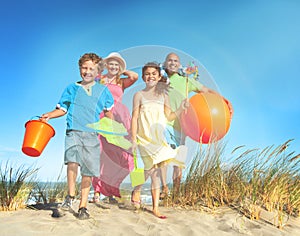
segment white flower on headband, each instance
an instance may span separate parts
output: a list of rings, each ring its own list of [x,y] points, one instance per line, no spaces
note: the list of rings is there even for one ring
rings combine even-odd
[[[168,76],[167,78],[166,83],[168,86],[170,84],[170,80]]]

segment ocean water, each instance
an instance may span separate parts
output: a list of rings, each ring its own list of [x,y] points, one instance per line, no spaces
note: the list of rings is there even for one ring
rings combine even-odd
[[[151,187],[150,183],[147,183],[147,182],[143,185],[141,193],[141,199],[142,203],[148,205],[152,204]],[[133,189],[133,188],[131,185],[131,183],[122,183],[120,187],[121,192],[123,191],[127,193],[128,193],[128,200],[130,200],[131,193]],[[94,195],[94,191],[92,187],[89,194],[89,200],[93,200],[92,199]],[[107,197],[101,194],[100,197],[101,200],[105,199]],[[123,197],[125,197],[124,195]]]
[[[38,188],[32,190],[32,194],[30,198],[30,195],[28,199],[26,202],[27,205],[33,205],[38,203],[36,199],[40,196],[39,191],[43,188],[45,193],[52,191],[51,190],[52,187],[54,191],[55,184],[65,184],[67,183],[55,182],[39,182],[37,185],[39,186],[39,190]],[[143,186],[142,188],[141,197],[141,201],[145,204],[152,204],[151,189],[151,184],[146,182]],[[122,183],[120,187],[121,192],[125,193],[123,197],[126,198],[127,196],[129,201],[130,199],[131,193],[133,189],[133,188],[130,183]],[[89,193],[89,200],[93,200],[92,199],[94,195],[94,191],[92,187]],[[105,196],[101,194],[99,199],[103,200],[106,196]]]

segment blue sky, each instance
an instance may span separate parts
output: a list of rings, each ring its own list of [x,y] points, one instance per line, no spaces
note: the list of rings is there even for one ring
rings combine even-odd
[[[165,51],[177,50],[194,58],[203,66],[202,71],[207,71],[211,80],[202,80],[208,86],[213,85],[220,93],[232,102],[235,111],[230,129],[224,139],[228,143],[226,148],[229,152],[239,145],[245,145],[249,149],[281,144],[289,139],[296,139],[291,143],[290,151],[300,152],[300,130],[299,126],[300,114],[300,66],[300,34],[299,30],[300,20],[300,2],[295,0],[279,1],[172,1],[113,1],[113,4],[108,1],[60,1],[17,0],[3,3],[0,10],[0,23],[2,32],[0,37],[1,53],[1,73],[2,81],[0,102],[2,110],[0,118],[0,161],[10,160],[18,164],[34,165],[41,168],[38,175],[41,180],[55,180],[62,166],[63,161],[65,117],[49,121],[57,132],[39,158],[28,157],[21,152],[21,148],[25,129],[24,125],[32,116],[39,115],[54,108],[64,88],[69,84],[80,79],[77,63],[80,56],[86,52],[95,52],[104,57],[113,51],[120,51],[128,62],[134,58],[126,58],[136,48],[144,50],[139,51],[140,65],[144,64],[149,57],[143,52],[157,52],[157,61],[163,61]],[[125,103],[131,104],[130,92]],[[157,51],[146,51],[154,47]],[[139,68],[132,68],[140,74]]]

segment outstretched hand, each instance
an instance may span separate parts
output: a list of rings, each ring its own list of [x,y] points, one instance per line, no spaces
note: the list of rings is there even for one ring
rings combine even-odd
[[[187,98],[182,101],[181,106],[184,110],[188,109],[189,105],[190,107],[189,99]]]
[[[39,119],[44,122],[48,122],[50,118],[49,114],[47,113],[43,114],[42,114]]]
[[[182,110],[179,112],[183,112],[183,110],[186,114],[188,108],[189,108],[190,105],[189,100],[188,98],[187,98],[183,100],[181,104],[180,110]]]
[[[230,101],[223,97],[223,98],[225,102],[228,106],[230,114],[230,118],[232,118],[234,110],[233,111],[233,107]]]
[[[232,118],[234,110],[233,111],[233,107],[231,103],[231,102],[222,96],[223,99],[228,106],[230,114],[230,118]],[[204,86],[203,86],[202,90],[199,91],[199,93],[204,93],[208,92],[211,93],[218,94],[217,92],[208,88]]]
[[[131,150],[132,148],[132,153],[136,152],[137,148],[137,142],[136,141],[132,141],[132,145]]]

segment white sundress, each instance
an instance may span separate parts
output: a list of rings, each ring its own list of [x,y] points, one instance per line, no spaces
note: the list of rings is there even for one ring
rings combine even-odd
[[[147,170],[151,169],[155,165],[164,162],[164,161],[171,162],[179,166],[184,167],[184,163],[186,158],[187,152],[187,147],[183,145],[175,149],[172,149],[167,142],[165,136],[165,132],[167,121],[164,112],[164,96],[160,94],[156,100],[149,100],[144,97],[141,92],[142,102],[140,109],[140,113],[138,119],[137,138],[138,142],[138,146],[141,157],[144,163],[144,169]]]

